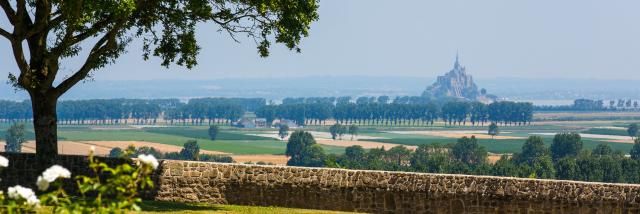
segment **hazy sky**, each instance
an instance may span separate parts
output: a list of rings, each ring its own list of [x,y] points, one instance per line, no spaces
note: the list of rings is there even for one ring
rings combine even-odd
[[[477,78],[512,77],[529,77],[630,78],[639,79],[640,57],[640,1],[634,0],[536,0],[524,1],[502,0],[393,1],[357,0],[321,0],[320,5],[320,20],[312,26],[310,36],[302,41],[302,54],[291,52],[280,46],[273,49],[270,58],[259,58],[253,42],[235,43],[212,24],[201,24],[199,33],[202,49],[197,67],[190,71],[177,65],[166,69],[160,66],[158,60],[143,61],[140,55],[140,43],[130,46],[129,53],[120,58],[116,64],[95,72],[96,80],[145,79],[207,79],[237,77],[257,77],[362,75],[434,77],[449,70],[452,65],[455,54],[459,50],[463,62],[469,72]],[[0,39],[0,78],[6,78],[8,72],[17,71],[7,42]],[[67,71],[74,69],[78,62],[72,61],[62,68]],[[0,26],[6,27],[6,19],[3,14],[0,18]]]

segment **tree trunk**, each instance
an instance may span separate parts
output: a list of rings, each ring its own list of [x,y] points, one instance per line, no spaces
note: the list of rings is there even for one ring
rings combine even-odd
[[[54,164],[58,154],[57,123],[57,114],[56,112],[57,96],[49,93],[35,92],[30,92],[33,111],[33,121],[36,143],[36,155],[39,168],[44,169]]]

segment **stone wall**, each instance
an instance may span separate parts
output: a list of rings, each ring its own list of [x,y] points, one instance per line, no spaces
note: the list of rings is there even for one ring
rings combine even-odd
[[[374,171],[274,166],[265,166],[175,161],[164,161],[157,176],[157,189],[154,199],[165,201],[198,202],[228,204],[275,206],[367,212],[447,212],[451,213],[468,212],[528,212],[532,211],[545,212],[640,212],[640,185],[595,183],[567,181],[527,179],[498,177]]]
[[[412,213],[416,212],[437,213],[514,213],[640,213],[640,185],[527,179],[498,177],[375,171],[253,165],[176,161],[164,160],[153,177],[157,188],[145,194],[147,199],[170,201],[249,205],[275,206],[382,213]],[[3,153],[10,161],[10,167],[3,170],[0,183],[3,190],[16,184],[35,187],[35,179],[40,173],[36,168],[34,155]],[[58,158],[57,163],[70,169],[73,174],[87,174],[87,158],[83,156],[73,156],[65,155]],[[102,159],[112,164],[124,163],[122,159]]]

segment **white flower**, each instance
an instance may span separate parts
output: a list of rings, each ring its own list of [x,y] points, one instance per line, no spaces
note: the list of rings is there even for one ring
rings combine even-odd
[[[49,182],[41,176],[38,176],[36,184],[37,184],[39,190],[44,191],[48,189],[50,182]]]
[[[6,158],[2,156],[0,156],[0,167],[8,167],[9,163],[9,160]]]
[[[90,152],[93,153],[95,153],[95,148],[96,150],[95,146],[91,146],[90,148]]]
[[[44,171],[42,174],[43,179],[50,183],[61,177],[64,178],[70,178],[71,176],[71,172],[65,168],[59,165],[53,165]]]
[[[152,155],[139,154],[138,159],[141,163],[148,165],[150,165],[155,169],[157,168],[159,164],[156,158]]]
[[[36,197],[34,192],[29,188],[26,188],[19,185],[16,185],[16,186],[8,188],[8,194],[9,198],[16,199],[27,199],[27,200],[33,197]]]
[[[33,195],[32,195],[26,199],[27,204],[31,205],[32,206],[38,206],[40,204],[40,200],[37,198],[35,194]]]

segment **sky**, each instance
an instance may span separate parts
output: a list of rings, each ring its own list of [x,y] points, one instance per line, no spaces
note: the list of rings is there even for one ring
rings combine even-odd
[[[640,79],[640,26],[639,0],[613,0],[607,1],[585,0],[534,0],[524,1],[502,0],[393,1],[365,0],[321,0],[319,10],[320,20],[312,25],[310,36],[302,40],[302,54],[289,51],[281,45],[273,48],[269,58],[260,58],[253,42],[245,39],[240,43],[235,42],[212,24],[199,24],[198,38],[202,48],[198,66],[191,70],[178,66],[162,67],[157,59],[142,61],[140,42],[134,42],[129,48],[129,52],[121,57],[115,64],[94,72],[94,80],[196,79],[245,78],[273,78],[315,76],[401,76],[434,77],[450,70],[457,51],[468,72],[478,78],[501,78],[505,77],[532,78]],[[7,74],[17,70],[7,41],[0,39],[0,78],[6,78]],[[64,61],[61,72],[67,75],[79,65],[80,60]],[[0,18],[0,27],[6,28],[8,22],[3,14]]]

